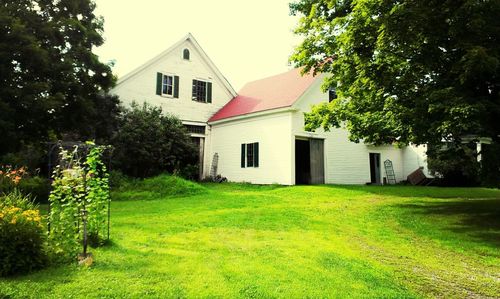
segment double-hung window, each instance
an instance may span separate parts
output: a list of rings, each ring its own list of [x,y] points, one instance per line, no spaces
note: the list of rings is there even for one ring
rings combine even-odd
[[[169,75],[163,75],[162,90],[162,94],[164,95],[173,96],[173,92],[174,80],[173,76]]]
[[[259,143],[257,142],[255,143],[241,144],[241,166],[242,168],[249,167],[259,167]]]
[[[156,90],[156,94],[162,96],[172,97],[175,98],[179,98],[179,76],[177,76],[169,74],[165,74],[158,72],[157,75]]]
[[[192,93],[192,100],[194,101],[206,103],[211,103],[212,101],[212,83],[210,82],[194,79],[193,78]]]

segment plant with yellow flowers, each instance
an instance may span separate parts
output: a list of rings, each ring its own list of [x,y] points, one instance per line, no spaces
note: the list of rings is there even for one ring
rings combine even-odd
[[[0,253],[0,276],[23,273],[43,267],[47,262],[47,258],[45,244],[45,235],[44,222],[37,206],[33,204],[29,197],[23,196],[19,191],[15,190],[12,192],[0,197]]]

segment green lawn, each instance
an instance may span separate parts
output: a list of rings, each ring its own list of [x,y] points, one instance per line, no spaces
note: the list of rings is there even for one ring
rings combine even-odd
[[[155,298],[164,297],[279,298],[370,297],[383,298],[456,297],[500,297],[500,190],[418,187],[337,186],[305,186],[287,187],[232,184],[206,184],[201,187],[192,184],[186,198],[180,192],[162,191],[161,187],[123,189],[113,194],[119,200],[112,204],[112,246],[93,250],[96,262],[90,269],[71,265],[48,269],[24,276],[0,280],[0,296],[18,298]],[[144,198],[149,200],[122,200]]]

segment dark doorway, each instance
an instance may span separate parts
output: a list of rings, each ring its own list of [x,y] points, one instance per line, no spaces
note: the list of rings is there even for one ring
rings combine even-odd
[[[380,169],[380,154],[378,153],[369,153],[370,173],[370,177],[372,185],[373,184],[381,184]]]
[[[324,141],[321,139],[314,139],[304,140],[296,139],[295,144],[295,184],[324,184],[325,180],[324,177]]]
[[[192,142],[196,145],[198,152],[198,157],[197,161],[198,167],[198,180],[201,180],[203,177],[204,154],[204,144],[205,139],[202,137],[195,137],[191,137]]]
[[[310,184],[310,146],[308,140],[295,140],[295,169],[296,179],[295,177],[296,184]]]

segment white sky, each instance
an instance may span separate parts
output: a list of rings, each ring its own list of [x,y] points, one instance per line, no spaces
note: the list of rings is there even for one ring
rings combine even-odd
[[[96,49],[95,53],[100,56],[102,63],[114,59],[116,63],[113,71],[120,78],[163,51],[191,32],[208,55],[237,91],[247,82],[289,70],[287,65],[288,57],[300,40],[292,31],[299,18],[289,16],[288,4],[291,0],[143,0],[112,1],[108,0],[95,0],[97,5],[96,14],[104,17],[105,21],[104,30],[105,44]]]

